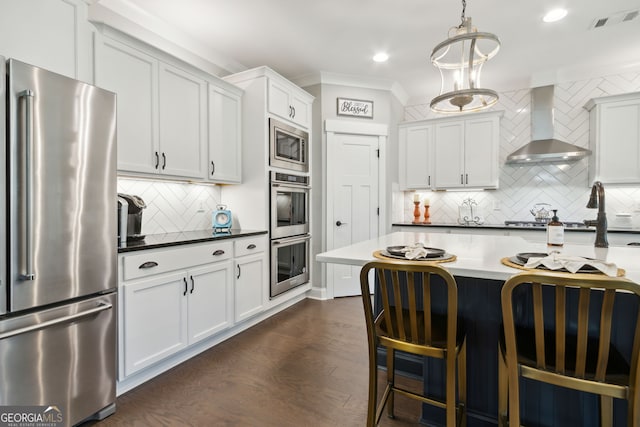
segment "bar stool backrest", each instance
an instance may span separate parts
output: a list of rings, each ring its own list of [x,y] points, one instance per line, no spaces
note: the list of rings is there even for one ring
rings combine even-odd
[[[612,336],[619,334],[630,334],[632,347],[626,356],[629,370],[625,374],[634,389],[638,389],[638,355],[640,348],[640,311],[637,307],[640,300],[640,286],[632,281],[595,274],[576,274],[545,272],[526,273],[513,276],[504,285],[501,293],[507,364],[513,366],[520,363],[564,376],[605,383],[613,360],[611,353]],[[616,304],[625,304],[619,300],[632,300],[638,315],[633,319],[627,319],[623,331],[613,329]],[[516,335],[527,330],[534,342],[527,356],[523,348],[517,348],[517,343],[522,344],[522,340],[517,340]],[[575,383],[566,382],[565,386],[575,388]]]
[[[391,261],[368,262],[361,271],[362,292],[368,294],[368,282],[367,278],[369,270],[374,269],[380,288],[378,294],[382,309],[375,318],[372,306],[365,307],[365,315],[367,322],[367,327],[376,328],[379,333],[383,327],[385,337],[399,342],[404,341],[410,346],[432,346],[449,349],[455,351],[456,343],[458,296],[458,289],[454,278],[449,272],[440,266],[419,261]],[[439,288],[437,293],[442,294],[442,283],[444,283],[446,302],[446,312],[434,313],[432,307],[435,286]],[[446,327],[446,337],[442,332],[443,327]],[[371,340],[376,332],[372,330]],[[446,325],[442,323],[446,317]]]

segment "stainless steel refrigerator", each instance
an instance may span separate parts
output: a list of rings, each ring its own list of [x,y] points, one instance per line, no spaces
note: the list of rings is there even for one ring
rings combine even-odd
[[[15,60],[0,58],[0,106],[7,127],[0,132],[1,143],[0,165],[6,165],[5,173],[0,175],[0,221],[6,225],[0,237],[0,411],[9,406],[45,406],[58,412],[59,425],[73,425],[90,417],[103,417],[115,411],[117,278],[116,219],[116,101],[113,93]]]

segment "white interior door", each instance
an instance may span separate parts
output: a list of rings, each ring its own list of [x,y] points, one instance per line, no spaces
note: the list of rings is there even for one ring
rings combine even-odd
[[[330,249],[342,247],[377,237],[379,232],[379,161],[378,154],[380,136],[342,133],[327,133],[327,153],[328,157],[327,168],[328,183],[327,188],[327,227],[328,241],[332,243]],[[331,264],[327,270],[327,289],[333,288],[333,297],[357,295],[361,295],[359,279],[360,267],[336,264]]]

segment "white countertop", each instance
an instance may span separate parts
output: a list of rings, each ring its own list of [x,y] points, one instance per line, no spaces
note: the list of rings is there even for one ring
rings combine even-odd
[[[456,261],[440,264],[454,275],[496,280],[505,280],[512,275],[522,271],[502,264],[499,260],[523,252],[548,252],[547,244],[531,242],[515,236],[493,236],[462,234],[449,234],[422,232],[396,232],[366,241],[318,254],[315,259],[320,262],[354,265],[362,265],[374,259],[373,252],[390,246],[407,245],[420,242],[429,247],[441,248],[457,257]],[[640,247],[620,247],[596,248],[592,245],[566,244],[559,251],[568,254],[599,259],[615,263],[618,267],[626,270],[626,277],[640,284]]]

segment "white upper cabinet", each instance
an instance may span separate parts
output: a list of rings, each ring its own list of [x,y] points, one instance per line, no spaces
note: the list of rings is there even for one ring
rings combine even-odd
[[[208,153],[208,178],[216,182],[241,183],[241,148],[242,144],[241,133],[241,121],[242,109],[240,88],[235,92],[209,84],[209,94],[208,98],[209,106],[208,112],[209,116]]]
[[[268,86],[268,109],[270,113],[274,114],[306,128],[310,126],[312,104],[308,101],[309,95],[300,88],[286,84],[286,82],[280,82],[270,76]]]
[[[185,177],[204,178],[205,172],[203,157],[203,149],[205,145],[207,125],[206,106],[206,82],[180,69],[160,62],[159,81],[159,150],[160,160],[159,171],[163,174]]]
[[[73,78],[89,82],[92,80],[91,65],[91,27],[87,20],[87,3],[82,0],[2,0],[0,8],[0,53],[7,58],[13,58]]]
[[[118,170],[130,172],[157,173],[160,161],[157,135],[157,109],[158,61],[152,57],[114,40],[104,38],[96,55],[96,85],[117,93],[117,164]]]
[[[95,84],[117,93],[118,145],[118,171],[123,174],[153,176],[206,182],[241,183],[241,108],[242,90],[209,74],[176,60],[169,55],[105,27],[101,27],[103,34],[96,35]]]
[[[436,188],[457,188],[465,186],[464,181],[464,122],[460,121],[451,122],[436,124],[435,129],[435,183]]]
[[[432,189],[433,175],[433,125],[415,124],[412,125],[401,125],[399,129],[399,156],[400,184],[403,189]]]
[[[474,118],[434,120],[434,188],[438,189],[461,188],[473,188],[494,189],[498,187],[499,170],[498,166],[499,134],[499,113],[480,113],[472,116]]]
[[[590,113],[590,147],[592,151],[589,161],[589,184],[596,180],[606,183],[617,184],[640,184],[640,92],[628,94],[609,96],[590,100],[585,107]]]
[[[469,187],[488,188],[498,188],[499,168],[499,117],[496,115],[487,117],[465,120],[465,186]]]

